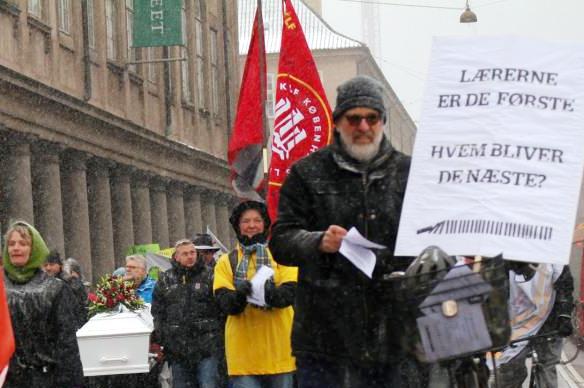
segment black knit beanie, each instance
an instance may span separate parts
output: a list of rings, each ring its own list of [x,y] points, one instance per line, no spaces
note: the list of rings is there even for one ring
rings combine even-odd
[[[55,250],[51,250],[49,254],[46,259],[46,263],[55,264],[57,264],[61,266],[63,265],[63,263],[59,252]]]
[[[337,91],[336,107],[333,112],[333,118],[335,122],[348,110],[358,107],[364,107],[376,110],[380,113],[384,123],[386,122],[387,114],[383,96],[383,86],[376,80],[370,77],[360,75],[349,80],[338,86]]]

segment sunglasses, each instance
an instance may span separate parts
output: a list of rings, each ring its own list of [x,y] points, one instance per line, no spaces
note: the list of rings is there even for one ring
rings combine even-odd
[[[365,119],[368,125],[372,126],[377,124],[380,121],[381,117],[379,114],[375,113],[370,113],[372,114],[364,115],[355,114],[351,115],[345,115],[345,117],[350,125],[352,126],[356,126],[360,125],[363,119]]]

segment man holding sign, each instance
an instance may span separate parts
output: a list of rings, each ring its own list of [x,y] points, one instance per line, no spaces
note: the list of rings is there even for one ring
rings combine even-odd
[[[272,232],[270,247],[278,263],[300,267],[292,339],[293,352],[297,359],[297,374],[300,387],[341,387],[348,372],[351,386],[383,387],[400,385],[397,365],[403,356],[397,341],[400,337],[388,326],[391,298],[386,281],[393,270],[406,268],[410,260],[396,260],[392,255],[411,158],[393,148],[382,131],[387,118],[387,112],[383,98],[383,85],[370,77],[358,76],[339,86],[336,107],[333,114],[336,129],[333,144],[316,152],[294,164],[280,192],[279,215]],[[388,247],[376,250],[376,262],[371,279],[339,253],[342,241],[351,227],[355,227],[368,240]]]

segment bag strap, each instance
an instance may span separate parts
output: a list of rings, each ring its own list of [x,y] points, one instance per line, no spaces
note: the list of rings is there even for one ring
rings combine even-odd
[[[233,249],[228,255],[231,268],[234,279],[235,279],[235,275],[238,261],[238,253],[237,249]]]

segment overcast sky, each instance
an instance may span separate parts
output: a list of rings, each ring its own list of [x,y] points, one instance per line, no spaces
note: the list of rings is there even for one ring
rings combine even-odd
[[[465,0],[323,0],[323,17],[335,30],[358,40],[364,41],[362,23],[368,23],[373,28],[379,28],[379,43],[380,53],[375,54],[378,63],[400,99],[414,120],[418,120],[431,48],[432,36],[513,35],[584,42],[584,0],[469,0],[470,8],[477,14],[478,22],[470,24],[459,24],[459,17],[465,6]],[[362,7],[375,7],[380,20],[363,20],[362,16],[366,14]],[[457,9],[445,9],[401,6],[389,4],[401,4],[442,7],[452,7]]]

